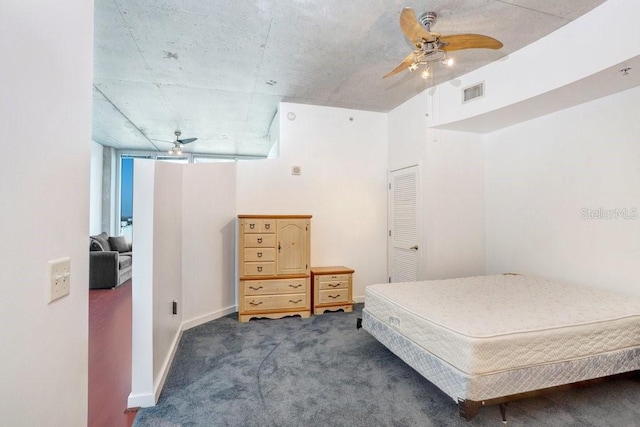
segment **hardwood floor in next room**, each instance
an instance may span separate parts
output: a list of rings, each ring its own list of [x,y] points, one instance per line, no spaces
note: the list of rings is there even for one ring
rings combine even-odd
[[[131,427],[137,412],[126,412],[127,400],[131,390],[131,332],[132,310],[131,279],[115,289],[90,289],[89,294],[89,350],[88,427]]]

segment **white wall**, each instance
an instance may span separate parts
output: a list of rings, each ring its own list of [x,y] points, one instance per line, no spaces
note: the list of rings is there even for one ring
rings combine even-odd
[[[429,125],[434,126],[452,122],[515,104],[554,90],[591,75],[640,54],[640,33],[637,29],[637,19],[640,14],[640,2],[625,0],[609,0],[598,7],[567,25],[520,50],[515,52],[500,60],[437,87],[435,105],[435,114],[431,114]],[[461,89],[483,81],[485,82],[486,94],[484,98],[465,104],[461,104]],[[606,37],[593,37],[594,30],[606,28]],[[612,44],[611,40],[625,41]]]
[[[387,114],[287,103],[280,103],[280,159],[237,162],[237,214],[313,214],[311,222],[311,262],[313,266],[345,265],[354,269],[354,297],[363,297],[365,285],[386,281],[386,252]],[[291,175],[293,165],[303,168],[300,176]],[[289,112],[296,114],[295,120],[286,119]]]
[[[433,113],[433,100],[432,91],[426,91],[401,105],[389,113],[389,169],[394,170],[418,164],[421,178],[419,199],[420,213],[420,279],[434,279],[485,274],[484,239],[484,181],[483,148],[481,137],[476,134],[428,129],[426,124]]]
[[[134,166],[134,226],[133,303],[133,342],[132,391],[128,401],[129,407],[154,405],[162,389],[183,330],[236,311],[235,300],[235,163],[185,165],[136,159]],[[178,315],[172,315],[172,303],[178,301]]]
[[[481,137],[475,134],[462,132],[429,130],[426,143],[427,147],[423,185],[424,192],[425,220],[423,230],[426,241],[426,261],[427,269],[425,279],[435,279],[481,275],[485,273],[484,187],[484,155]]]
[[[133,251],[132,324],[132,390],[128,400],[129,407],[154,405],[161,391],[180,337],[182,318],[181,310],[177,315],[172,315],[172,301],[181,301],[182,287],[182,164],[135,159],[134,164],[134,200],[133,205],[135,222]]]
[[[567,167],[561,162],[571,156],[589,161],[586,169],[569,168],[573,174],[585,175],[601,153],[602,147],[587,155],[585,143],[579,144],[577,139],[600,143],[607,135],[623,133],[624,150],[613,150],[623,158],[629,159],[629,133],[636,136],[637,125],[623,118],[638,112],[636,107],[626,101],[610,105],[598,100],[581,113],[599,114],[606,119],[587,122],[580,114],[558,113],[496,132],[489,136],[444,130],[445,127],[481,131],[489,127],[500,128],[500,120],[523,117],[522,108],[536,109],[537,115],[559,110],[557,105],[540,105],[537,95],[557,93],[544,99],[559,101],[563,107],[585,101],[584,93],[571,94],[569,88],[584,90],[580,85],[571,85],[604,70],[611,71],[610,79],[621,78],[614,65],[635,59],[640,52],[640,34],[637,30],[637,17],[640,13],[640,3],[621,0],[610,0],[591,12],[537,42],[494,63],[426,91],[389,113],[389,164],[392,169],[419,163],[422,171],[422,193],[423,219],[421,253],[424,279],[516,270],[572,279],[586,283],[617,281],[617,287],[629,290],[630,263],[637,254],[637,237],[622,239],[624,247],[618,252],[608,243],[617,241],[620,233],[638,232],[636,226],[628,222],[603,225],[572,223],[569,231],[557,224],[559,212],[555,210],[559,205],[566,206],[567,199],[560,200],[559,192],[566,192],[570,200],[580,193],[586,197],[572,204],[585,204],[589,198],[603,199],[597,191],[620,195],[616,207],[626,198],[629,210],[635,206],[629,198],[629,181],[610,189],[616,179],[567,180],[559,171]],[[591,236],[585,227],[595,228],[601,250],[584,243],[575,254],[568,253],[578,247],[556,241],[558,233],[572,236],[580,230]],[[482,80],[486,86],[486,97],[467,104],[461,104],[461,89]],[[603,39],[589,37],[593,29],[604,25],[615,30]],[[510,233],[527,238],[523,251],[514,250]],[[629,160],[612,160],[610,174],[615,168],[629,169]],[[558,258],[576,266],[559,271]],[[626,42],[613,47],[609,42],[611,35]],[[484,140],[490,141],[486,152],[493,157],[485,163]],[[559,157],[550,155],[559,145],[565,147]],[[595,257],[602,249],[613,255]],[[539,212],[548,212],[546,222],[538,216]],[[541,184],[529,175],[543,176]],[[599,126],[597,132],[590,132],[595,122]],[[616,84],[611,84],[611,94],[616,90]],[[545,182],[550,177],[561,182]],[[576,273],[582,267],[586,273]]]
[[[102,201],[103,197],[102,193],[103,189],[103,146],[91,140],[90,188],[90,193],[89,210],[90,214],[89,219],[89,234],[94,235],[101,233],[102,229]]]
[[[640,87],[492,133],[487,136],[486,151],[487,266],[490,273],[510,271],[540,275],[640,295],[640,284],[638,280],[640,253],[640,132],[637,101],[640,96]],[[587,208],[598,213],[600,208],[626,210],[629,218],[597,219],[583,219]]]
[[[3,217],[0,230],[4,243],[0,263],[4,304],[0,307],[2,344],[0,348],[0,417],[3,425],[37,425],[82,426],[87,422],[88,288],[89,172],[90,160],[93,2],[70,0],[54,3],[10,0],[2,2],[0,17],[0,51],[3,61],[0,71],[0,123],[16,140],[17,155],[4,156],[0,170]],[[47,261],[62,257],[71,257],[71,295],[47,305],[48,286]]]
[[[236,311],[235,300],[236,287],[235,282],[235,264],[236,168],[235,163],[185,164],[183,169],[182,210],[182,311],[186,329]]]
[[[151,160],[137,159],[134,162],[134,190],[133,213],[136,222],[133,228],[133,246],[132,281],[132,309],[132,379],[131,392],[127,403],[128,407],[143,407],[155,405],[154,378],[154,277],[154,244],[155,172],[155,162]]]
[[[166,162],[155,162],[156,169],[154,193],[154,243],[153,254],[154,258],[153,317],[154,372],[156,395],[157,400],[163,380],[162,376],[167,374],[174,351],[180,336],[182,317],[179,310],[178,315],[172,315],[172,301],[180,301],[182,293],[182,174],[184,165]]]

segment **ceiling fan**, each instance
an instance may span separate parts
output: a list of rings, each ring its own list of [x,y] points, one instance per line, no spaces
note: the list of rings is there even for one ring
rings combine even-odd
[[[181,155],[182,153],[182,149],[184,144],[187,144],[195,141],[199,138],[188,138],[180,139],[181,131],[175,131],[174,133],[176,137],[176,141],[173,141],[174,147],[167,152],[170,154]]]
[[[417,48],[406,57],[398,66],[382,77],[386,78],[395,75],[406,69],[415,72],[421,65],[425,67],[421,74],[423,78],[428,78],[430,71],[430,64],[434,62],[439,61],[449,66],[453,64],[453,60],[447,57],[447,52],[466,49],[486,48],[491,49],[500,49],[503,45],[500,41],[488,36],[476,34],[469,34],[443,35],[431,31],[431,26],[435,21],[438,15],[434,12],[426,12],[417,19],[413,9],[409,7],[404,7],[400,15],[400,27],[405,36]]]

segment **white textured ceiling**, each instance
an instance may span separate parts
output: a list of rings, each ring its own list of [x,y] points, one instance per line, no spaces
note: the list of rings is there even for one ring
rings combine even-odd
[[[168,150],[175,130],[181,130],[183,138],[198,137],[198,141],[185,146],[185,151],[210,154],[266,156],[270,149],[267,133],[280,101],[387,112],[428,87],[452,79],[509,54],[562,27],[606,0],[439,0],[423,1],[367,0],[350,1],[340,0],[95,0],[93,139],[102,145],[131,150]],[[399,29],[399,14],[405,6],[413,7],[417,16],[427,11],[437,12],[438,19],[431,29],[443,34],[476,33],[488,35],[504,42],[504,47],[497,51],[481,49],[453,52],[455,67],[436,66],[432,79],[424,80],[416,73],[406,72],[385,80],[380,77],[396,66],[413,48]]]

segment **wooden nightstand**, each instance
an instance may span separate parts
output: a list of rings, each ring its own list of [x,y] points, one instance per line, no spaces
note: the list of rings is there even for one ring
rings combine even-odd
[[[312,310],[313,314],[322,314],[326,311],[330,311],[342,309],[346,312],[351,312],[353,308],[352,287],[352,276],[355,270],[342,266],[333,266],[329,267],[311,267],[311,283],[313,288],[312,295]]]

